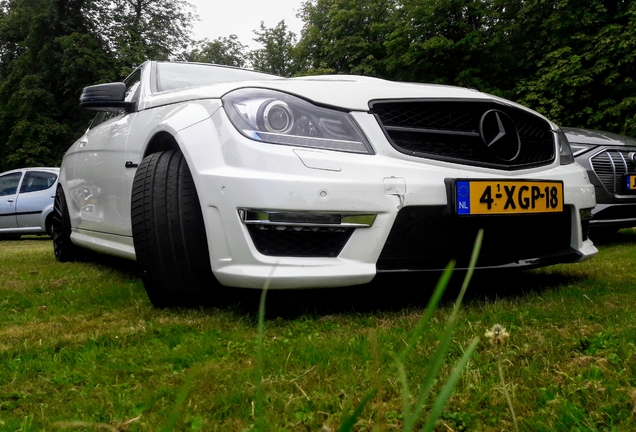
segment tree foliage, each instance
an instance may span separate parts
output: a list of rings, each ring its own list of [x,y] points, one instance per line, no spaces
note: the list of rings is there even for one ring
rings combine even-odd
[[[486,2],[479,0],[447,0],[443,1],[431,0],[418,1],[412,0],[401,0],[401,6],[395,15],[396,29],[388,38],[386,44],[391,53],[387,67],[394,79],[455,85],[480,89],[494,93],[505,94],[509,86],[510,68],[515,68],[514,48],[504,42],[506,31],[512,11],[512,2],[497,0]]]
[[[624,0],[391,0],[308,0],[303,3],[301,15],[304,21],[302,36],[297,48],[299,57],[305,59],[305,69],[317,68],[338,73],[356,73],[398,80],[456,85],[474,88],[517,100],[564,125],[602,129],[636,135],[636,67],[636,2]]]
[[[254,69],[264,72],[286,77],[293,76],[300,68],[294,54],[294,48],[296,44],[296,35],[288,29],[283,19],[273,28],[266,28],[262,21],[260,25],[260,30],[254,30],[256,36],[254,40],[262,45],[262,47],[251,52],[249,56]]]
[[[93,7],[86,12],[93,12],[97,32],[107,41],[110,51],[120,62],[123,68],[133,68],[148,59],[158,60],[183,59],[184,52],[193,41],[190,37],[190,30],[195,17],[193,13],[189,12],[191,5],[184,0],[94,0]]]
[[[2,169],[28,165],[54,165],[59,163],[59,157],[72,141],[76,131],[88,119],[77,107],[78,86],[86,85],[112,70],[111,66],[103,52],[102,43],[88,33],[89,24],[81,11],[84,2],[77,0],[15,0],[5,3],[6,11],[0,26],[0,157]]]
[[[197,47],[187,53],[185,56],[187,61],[217,64],[238,67],[246,67],[248,63],[248,58],[247,45],[243,45],[238,39],[236,35],[233,34],[228,37],[220,37],[210,42],[207,39],[199,42]]]
[[[136,65],[149,58],[161,59],[178,58],[188,40],[187,35],[193,15],[179,11],[187,5],[184,1],[160,0],[3,0],[0,4],[0,170],[29,165],[59,165],[63,153],[88,124],[91,115],[80,110],[77,103],[80,92],[84,86],[123,78]]]
[[[337,73],[370,75],[387,77],[385,62],[388,55],[386,41],[390,34],[396,30],[395,16],[399,5],[398,0],[318,0],[316,1],[306,1],[301,8],[301,16],[305,24],[298,47],[298,57],[304,59],[304,68],[310,71],[314,69],[327,69]]]
[[[515,92],[520,101],[544,113],[549,117],[566,125],[608,130],[636,136],[636,21],[636,2],[628,1],[576,0],[559,0],[547,5],[538,0],[528,1],[518,23],[519,45],[529,58],[530,64],[515,88]]]

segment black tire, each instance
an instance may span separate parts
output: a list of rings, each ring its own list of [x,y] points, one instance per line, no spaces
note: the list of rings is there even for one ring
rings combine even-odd
[[[58,185],[56,192],[54,203],[54,207],[51,218],[51,225],[54,253],[57,260],[61,262],[66,262],[75,261],[78,256],[78,248],[71,240],[71,223],[67,204],[64,192],[61,185]]]
[[[21,236],[20,234],[5,234],[7,235],[2,235],[0,236],[0,240],[18,240],[22,237]]]
[[[202,212],[193,179],[183,154],[178,149],[151,154],[140,163],[134,178],[131,205],[132,231],[137,260],[143,283],[149,298],[155,307],[190,307],[208,304],[212,298],[215,303],[219,301],[223,290],[211,271],[210,259]]]

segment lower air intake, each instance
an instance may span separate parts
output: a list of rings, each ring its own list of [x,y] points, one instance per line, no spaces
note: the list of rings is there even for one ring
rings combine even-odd
[[[485,230],[477,267],[486,267],[512,264],[519,261],[563,253],[570,250],[571,216],[569,206],[562,213],[476,217],[462,217],[446,214],[446,207],[418,206],[404,207],[398,215],[377,264],[378,271],[443,269],[451,259],[456,260],[456,268],[467,268],[476,236],[481,227]]]

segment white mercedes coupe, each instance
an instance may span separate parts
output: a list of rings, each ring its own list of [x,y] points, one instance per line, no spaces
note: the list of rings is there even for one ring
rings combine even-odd
[[[362,76],[314,76],[288,79],[243,69],[205,64],[146,61],[123,82],[94,85],[82,90],[80,106],[98,112],[87,131],[64,155],[54,206],[54,254],[59,261],[77,260],[83,248],[136,260],[149,298],[156,307],[197,305],[221,297],[225,287],[287,289],[367,284],[380,272],[438,271],[455,259],[458,268],[466,268],[478,230],[485,230],[477,268],[529,268],[588,259],[598,252],[587,236],[588,220],[595,205],[595,191],[584,168],[575,163],[566,137],[554,123],[521,105],[477,91],[457,87],[394,82]]]

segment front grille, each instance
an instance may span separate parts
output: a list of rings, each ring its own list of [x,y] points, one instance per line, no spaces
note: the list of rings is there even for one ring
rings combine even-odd
[[[451,259],[456,259],[458,269],[468,267],[475,239],[479,229],[484,228],[483,242],[476,267],[484,267],[510,264],[520,260],[537,258],[570,250],[571,215],[569,206],[561,213],[526,215],[503,215],[463,217],[447,214],[444,206],[411,206],[401,209],[377,263],[377,271],[404,270],[420,270],[443,269]]]
[[[337,257],[353,232],[353,228],[295,227],[289,226],[255,225],[246,227],[257,250],[264,255],[273,256],[304,257]]]
[[[514,170],[551,164],[555,158],[554,135],[548,122],[540,117],[521,109],[491,101],[442,100],[432,101],[399,101],[374,101],[370,103],[371,112],[378,119],[391,145],[399,151],[412,156],[443,160],[461,164],[491,167],[501,169]],[[503,161],[494,156],[485,145],[479,133],[479,125],[484,113],[492,109],[504,112],[511,118],[518,132],[521,143],[520,154],[512,161]]]
[[[628,159],[628,154],[635,151],[636,149],[631,148],[629,149],[607,149],[595,155],[590,159],[592,167],[594,171],[605,187],[610,193],[619,195],[628,193],[624,179],[626,173],[636,173],[636,166],[632,160]]]

